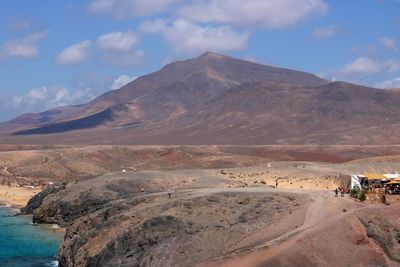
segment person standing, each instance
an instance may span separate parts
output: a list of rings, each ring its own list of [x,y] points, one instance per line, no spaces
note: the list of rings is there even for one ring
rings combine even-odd
[[[172,191],[168,190],[168,198],[171,199],[171,192]]]

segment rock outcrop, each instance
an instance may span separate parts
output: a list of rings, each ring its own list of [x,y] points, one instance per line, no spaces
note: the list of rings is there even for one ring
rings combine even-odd
[[[189,180],[177,177],[180,173],[176,172],[167,177],[154,173],[139,173],[118,175],[111,174],[86,181],[70,184],[58,190],[52,189],[47,190],[30,202],[25,211],[32,211],[36,223],[57,223],[67,228],[65,238],[60,248],[59,255],[59,266],[191,266],[223,255],[232,251],[240,251],[249,245],[272,237],[293,229],[302,223],[306,198],[299,195],[275,193],[266,187],[250,189],[246,191],[228,188],[232,183],[231,179],[203,177]],[[298,219],[290,222],[278,232],[267,230],[289,216],[296,212],[300,213]],[[164,188],[175,188],[170,199]],[[199,185],[205,185],[220,189],[205,189]],[[259,235],[259,229],[265,230],[265,234]],[[146,188],[146,193],[141,193],[141,187]]]
[[[380,213],[371,213],[367,214],[364,214],[359,218],[365,227],[367,232],[367,235],[375,240],[383,249],[389,256],[393,260],[400,262],[400,230],[396,224],[390,221],[388,217]]]
[[[60,184],[48,186],[48,187],[30,199],[27,204],[26,207],[22,208],[21,211],[24,214],[29,214],[33,213],[33,211],[39,208],[42,204],[45,198],[49,196],[53,195],[66,188],[67,183],[60,183]]]

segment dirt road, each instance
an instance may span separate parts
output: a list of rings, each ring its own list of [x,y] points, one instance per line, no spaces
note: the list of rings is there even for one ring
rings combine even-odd
[[[346,197],[334,197],[331,191],[295,191],[297,193],[310,195],[311,200],[304,218],[303,224],[297,228],[285,233],[247,251],[238,251],[228,256],[224,259],[216,259],[210,263],[198,265],[203,267],[220,266],[226,267],[253,266],[343,266],[350,263],[354,266],[365,266],[372,263],[377,264],[371,266],[400,266],[400,264],[390,259],[376,242],[367,236],[364,228],[357,217],[357,214],[364,211],[368,213],[373,208],[386,208],[382,206],[368,206]],[[278,190],[283,193],[288,190]]]

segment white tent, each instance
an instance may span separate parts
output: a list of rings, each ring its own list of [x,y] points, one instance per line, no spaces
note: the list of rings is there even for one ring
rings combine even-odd
[[[358,174],[353,174],[351,177],[351,189],[353,189],[356,187],[360,188],[360,189],[364,187],[361,185],[365,185],[365,180],[373,181],[374,180],[388,181],[391,180],[398,179],[400,178],[400,174],[396,172],[395,173],[385,174],[372,173]]]
[[[400,174],[396,172],[397,173],[387,174],[382,174],[389,179],[398,179],[400,176]]]
[[[363,180],[367,178],[366,176],[362,175],[352,175],[351,178],[351,189],[355,189],[353,188],[357,187],[361,189],[362,187],[361,185]]]

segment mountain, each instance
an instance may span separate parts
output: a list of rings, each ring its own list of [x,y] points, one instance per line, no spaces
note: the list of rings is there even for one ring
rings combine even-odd
[[[58,108],[37,114],[26,114],[6,123],[0,124],[0,142],[7,143],[138,144],[392,144],[400,142],[400,137],[396,134],[400,128],[400,92],[396,90],[384,90],[365,87],[342,82],[330,82],[308,73],[263,65],[209,52],[197,58],[171,63],[159,71],[139,78],[117,90],[108,92],[84,105]]]

